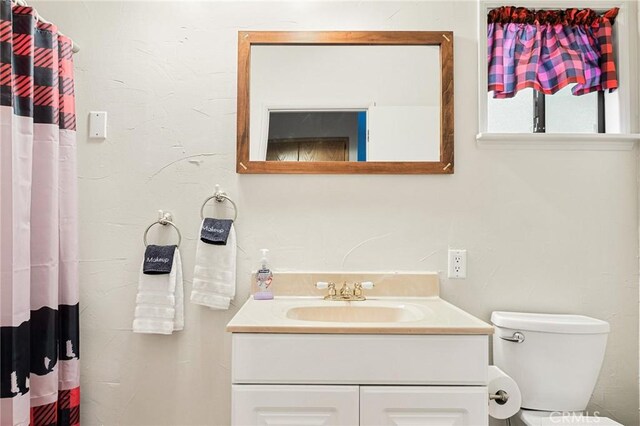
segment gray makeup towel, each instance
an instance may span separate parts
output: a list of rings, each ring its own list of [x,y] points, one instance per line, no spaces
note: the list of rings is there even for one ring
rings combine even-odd
[[[205,218],[202,225],[200,239],[206,243],[216,245],[226,245],[229,234],[233,221],[229,219],[223,219]]]
[[[157,245],[149,245],[146,247],[143,267],[143,273],[148,275],[163,274],[169,274],[171,271],[176,245],[161,246]]]

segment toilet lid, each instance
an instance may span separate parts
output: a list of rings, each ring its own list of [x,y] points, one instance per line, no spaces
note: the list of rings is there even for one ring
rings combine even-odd
[[[535,411],[525,410],[520,410],[518,415],[525,425],[530,426],[556,426],[569,425],[574,426],[578,425],[583,426],[625,426],[607,417],[592,416],[588,416],[577,413],[573,415],[569,414],[562,415],[558,412]]]
[[[512,329],[550,333],[575,334],[605,334],[610,332],[610,326],[608,322],[597,319],[579,315],[557,314],[548,314],[513,312],[496,311],[491,314],[491,321],[495,326]]]

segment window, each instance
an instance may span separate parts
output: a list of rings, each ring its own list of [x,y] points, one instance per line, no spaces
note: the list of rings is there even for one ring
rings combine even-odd
[[[566,87],[552,95],[547,95],[529,88],[519,91],[513,98],[503,99],[494,99],[492,93],[488,93],[488,131],[495,133],[605,133],[606,128],[605,115],[605,91],[594,92],[580,96],[571,95],[570,87]]]
[[[503,2],[481,1],[479,9],[479,67],[480,75],[479,96],[479,130],[477,138],[479,145],[492,146],[503,144],[512,146],[529,144],[527,148],[535,148],[535,144],[546,141],[545,147],[554,148],[548,144],[558,142],[559,148],[563,150],[565,141],[588,141],[588,146],[595,146],[592,142],[617,142],[608,145],[613,149],[630,149],[638,138],[633,114],[631,98],[638,89],[636,80],[631,78],[633,58],[629,28],[636,28],[633,1],[598,1],[596,13],[602,13],[613,8],[620,8],[613,24],[612,51],[617,73],[618,87],[615,91],[603,90],[576,96],[571,93],[573,82],[552,94],[543,94],[533,88],[520,86],[512,97],[494,99],[494,92],[488,92],[487,84],[495,83],[494,74],[490,74],[488,61],[494,57],[487,54],[491,39],[487,40],[488,12],[503,6]],[[560,1],[553,3],[553,10],[563,10],[591,6],[595,3]],[[536,4],[530,4],[534,9]],[[597,149],[611,149],[605,147]]]

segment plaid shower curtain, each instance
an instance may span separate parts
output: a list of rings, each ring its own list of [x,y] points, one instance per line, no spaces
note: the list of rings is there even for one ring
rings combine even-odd
[[[0,354],[0,425],[79,425],[79,367],[77,213],[77,197],[74,89],[72,52],[72,41],[58,33],[55,26],[37,22],[33,8],[13,5],[10,0],[0,0]]]
[[[579,95],[607,89],[612,90],[618,87],[612,40],[612,26],[619,10],[614,7],[601,15],[590,9],[542,10],[534,11],[522,7],[504,6],[488,12],[488,91],[494,91],[494,98],[511,98],[520,90],[530,87],[545,94],[552,94],[573,83],[572,94]]]

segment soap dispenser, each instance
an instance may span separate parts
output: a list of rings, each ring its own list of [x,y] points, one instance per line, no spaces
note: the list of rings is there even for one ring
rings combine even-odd
[[[257,290],[253,297],[256,300],[270,300],[274,298],[272,285],[273,275],[269,265],[267,257],[269,250],[267,249],[261,249],[262,256],[259,267],[256,274],[256,286]]]

